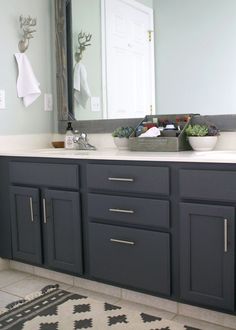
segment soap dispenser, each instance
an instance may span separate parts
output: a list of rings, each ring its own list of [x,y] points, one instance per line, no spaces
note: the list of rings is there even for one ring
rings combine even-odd
[[[70,123],[69,121],[66,129],[65,140],[65,149],[74,149],[74,135],[72,126],[71,121]]]

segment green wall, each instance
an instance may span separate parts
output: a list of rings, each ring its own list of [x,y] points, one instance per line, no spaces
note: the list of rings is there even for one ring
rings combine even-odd
[[[54,45],[55,41],[52,37],[52,33],[54,22],[52,9],[53,0],[0,0],[0,38],[1,42],[0,63],[0,89],[5,89],[6,93],[6,110],[0,110],[0,135],[18,134],[48,133],[54,131],[55,120],[54,118],[55,112],[44,112],[44,102],[43,93],[55,93],[53,79],[55,74],[54,61],[51,60],[54,55]],[[21,14],[25,16],[31,15],[33,17],[37,17],[37,31],[34,38],[30,40],[30,46],[26,53],[30,61],[36,76],[40,83],[41,95],[30,107],[26,108],[23,105],[21,99],[18,99],[16,92],[17,68],[14,53],[18,52],[18,44],[20,37],[20,30],[18,20]]]
[[[154,0],[155,19],[157,28],[156,33],[156,93],[157,109],[158,113],[196,113],[213,115],[226,114],[236,114],[236,44],[235,40],[236,32],[236,0]]]

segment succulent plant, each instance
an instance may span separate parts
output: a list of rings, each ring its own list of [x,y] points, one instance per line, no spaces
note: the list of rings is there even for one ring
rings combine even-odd
[[[207,136],[208,134],[208,127],[205,125],[201,125],[198,124],[194,125],[190,125],[186,128],[185,132],[187,136]]]
[[[211,136],[216,136],[220,135],[220,132],[218,128],[214,125],[210,125],[208,128],[208,134],[206,135]]]
[[[190,125],[186,128],[185,132],[187,136],[215,136],[220,135],[220,131],[219,130],[216,126],[211,124],[212,125],[200,124],[193,124],[195,125]]]
[[[119,127],[115,129],[112,134],[113,137],[126,138],[127,138],[134,132],[134,128],[132,127]]]

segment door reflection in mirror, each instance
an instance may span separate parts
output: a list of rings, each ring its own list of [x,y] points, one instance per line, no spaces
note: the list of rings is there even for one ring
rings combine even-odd
[[[74,57],[73,61],[74,75],[74,91],[73,110],[76,120],[105,119],[130,118],[140,118],[146,115],[155,113],[155,79],[154,56],[154,44],[153,9],[144,3],[151,5],[149,0],[72,0],[72,45]],[[80,56],[78,52],[78,41],[81,31],[88,31],[93,38],[87,41],[91,45],[84,50]],[[93,98],[95,98],[100,107],[94,106]],[[86,33],[83,34],[86,42]]]

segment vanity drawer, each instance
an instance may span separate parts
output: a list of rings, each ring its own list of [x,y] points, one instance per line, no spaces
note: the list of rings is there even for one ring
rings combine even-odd
[[[100,279],[149,291],[169,295],[170,293],[170,243],[169,234],[136,229],[125,228],[94,223],[90,223],[90,227],[89,237],[90,247],[89,251],[90,255],[90,275],[95,278]]]
[[[225,171],[203,170],[189,170],[182,169],[180,172],[179,182],[180,186],[180,194],[182,198],[196,199],[203,200],[212,200],[233,202],[236,201],[236,171]]]
[[[39,185],[51,187],[60,187],[64,188],[77,189],[79,185],[78,165],[62,164],[34,163],[28,162],[10,162],[10,179],[11,183],[27,185]]]
[[[89,164],[87,167],[87,178],[88,188],[92,189],[101,190],[105,190],[117,192],[123,192],[142,193],[164,195],[169,195],[169,169],[166,167],[158,167],[138,166],[116,165],[105,165]]]
[[[144,226],[164,228],[169,229],[169,202],[151,199],[138,198],[115,196],[102,195],[94,194],[88,194],[88,214],[90,218],[101,219],[106,222],[113,221],[122,224],[124,223],[132,225],[139,225]]]

